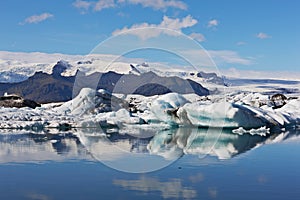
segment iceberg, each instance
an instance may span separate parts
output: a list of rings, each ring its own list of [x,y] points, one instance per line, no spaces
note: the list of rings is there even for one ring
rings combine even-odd
[[[242,127],[246,129],[257,129],[263,127],[279,127],[292,126],[299,123],[300,119],[300,99],[295,99],[289,100],[284,106],[278,109],[273,109],[271,104],[268,101],[266,96],[254,93],[245,97],[243,97],[239,94],[232,98],[231,102],[224,99],[218,99],[215,101],[201,101],[191,102],[187,100],[182,96],[178,94],[170,94],[161,96],[154,101],[150,109],[158,119],[166,123],[174,125],[183,126],[211,127],[234,128]]]
[[[210,127],[217,127],[232,128],[241,126],[246,128],[255,127],[260,127],[266,124],[265,123],[264,119],[259,117],[252,111],[243,106],[226,102],[217,102],[219,103],[204,104],[198,103],[194,103],[188,104],[184,106],[178,110],[179,116],[183,116],[181,113],[185,113],[185,117],[195,126]],[[186,121],[186,119],[183,120]]]
[[[113,94],[101,89],[97,91],[87,88],[83,88],[76,97],[69,101],[64,103],[58,103],[44,104],[40,107],[35,109],[27,108],[0,108],[0,128],[27,129],[61,128],[90,127],[128,127],[141,126],[151,128],[162,127],[166,128],[187,126],[200,127],[228,128],[235,129],[234,134],[243,134],[248,133],[252,134],[265,135],[269,134],[276,129],[297,127],[300,123],[300,99],[297,97],[287,98],[284,105],[279,108],[274,108],[268,96],[255,93],[244,93],[244,92],[229,94],[229,97],[223,98],[219,95],[211,95],[207,97],[201,97],[195,94],[186,94],[170,93],[162,95],[149,96],[135,95]]]
[[[88,114],[99,113],[108,112],[114,110],[119,110],[117,109],[128,107],[127,103],[121,99],[120,99],[108,92],[102,89],[101,89],[97,91],[93,89],[89,88],[83,88],[77,96],[73,99],[54,109],[56,111],[62,113],[75,115],[80,116]]]
[[[176,93],[170,93],[161,96],[154,100],[150,107],[150,109],[155,116],[160,120],[168,123],[172,125],[173,124],[178,124],[178,117],[174,116],[179,108],[187,103],[189,103],[190,102],[181,95]]]

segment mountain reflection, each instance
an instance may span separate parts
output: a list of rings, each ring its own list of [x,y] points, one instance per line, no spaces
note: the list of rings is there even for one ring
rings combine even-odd
[[[39,133],[34,133],[21,132],[17,133],[0,133],[0,163],[14,163],[31,162],[54,161],[62,161],[70,159],[87,158],[86,150],[83,147],[79,142],[78,138],[74,134],[70,133],[57,134]]]
[[[10,133],[0,133],[0,163],[21,162],[61,161],[78,159],[91,160],[97,159],[101,156],[101,160],[113,161],[123,159],[132,154],[141,157],[159,157],[166,161],[175,160],[187,154],[201,156],[213,156],[219,159],[229,159],[261,145],[288,140],[294,140],[299,138],[299,130],[291,130],[279,133],[273,133],[268,136],[264,136],[245,134],[243,135],[233,134],[231,130],[208,129],[186,128],[175,128],[177,129],[161,130],[159,131],[138,129],[138,131],[112,130],[107,131],[78,129],[70,132],[54,133],[24,133],[20,132]]]

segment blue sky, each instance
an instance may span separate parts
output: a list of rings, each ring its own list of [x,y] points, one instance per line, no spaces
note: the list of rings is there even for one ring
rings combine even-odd
[[[171,28],[196,39],[203,47],[214,55],[217,60],[222,60],[218,64],[222,69],[235,68],[244,70],[285,71],[300,71],[300,65],[300,11],[300,1],[292,0],[228,0],[224,1],[216,0],[189,0],[185,1],[175,0],[71,0],[1,0],[0,5],[1,29],[0,36],[0,51],[61,53],[68,54],[87,54],[102,41],[124,30],[129,30],[133,27],[146,27]],[[139,34],[134,36],[142,40],[149,40],[152,36]],[[165,33],[159,31],[154,37]]]

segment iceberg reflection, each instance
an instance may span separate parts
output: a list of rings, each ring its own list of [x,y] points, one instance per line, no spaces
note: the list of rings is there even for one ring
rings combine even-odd
[[[0,163],[24,163],[31,162],[38,163],[48,161],[63,161],[77,159],[84,159],[88,158],[86,151],[83,147],[79,142],[78,138],[71,133],[56,134],[36,133],[31,133],[22,132],[18,133],[10,133],[0,134]]]
[[[243,135],[233,134],[232,130],[226,129],[201,129],[181,128],[176,129],[163,131],[155,135],[148,145],[148,148],[151,154],[156,154],[162,156],[166,159],[172,159],[175,157],[179,157],[185,154],[191,154],[201,156],[209,155],[212,156],[216,156],[220,159],[228,159],[236,155],[240,154],[249,150],[253,148],[259,144],[264,142],[268,137],[256,135],[245,134]]]
[[[275,133],[265,136],[246,134],[241,135],[235,134],[229,129],[209,129],[187,128],[176,128],[165,130],[147,130],[139,129],[135,133],[131,128],[127,135],[126,130],[114,130],[106,131],[78,129],[71,132],[55,133],[56,134],[44,133],[0,133],[0,163],[23,162],[61,161],[70,160],[91,160],[104,162],[110,166],[115,165],[119,165],[125,171],[142,172],[152,169],[157,169],[169,165],[174,161],[185,155],[207,156],[213,156],[219,159],[229,159],[257,147],[267,144],[278,142],[299,140],[300,130],[290,130],[279,133]]]

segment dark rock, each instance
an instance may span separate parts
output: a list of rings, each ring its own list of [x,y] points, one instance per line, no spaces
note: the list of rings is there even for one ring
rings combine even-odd
[[[197,75],[197,77],[202,78],[203,78],[208,82],[217,84],[221,85],[225,85],[224,78],[217,76],[217,74],[216,73],[212,73],[198,72]]]
[[[25,98],[23,102],[24,106],[25,106],[29,107],[34,109],[34,108],[38,107],[42,107],[40,106],[42,105],[32,100],[26,99]]]
[[[271,102],[273,106],[273,109],[277,109],[282,107],[286,104],[287,98],[285,95],[281,94],[276,94],[271,97]]]
[[[131,69],[131,73],[136,72],[134,73],[141,74],[141,72],[134,66],[135,65],[130,64]]]
[[[70,124],[66,123],[61,123],[61,125],[60,123],[58,127],[55,127],[61,131],[68,131],[72,129],[72,126]]]
[[[0,106],[3,107],[14,107],[18,108],[25,107],[29,107],[34,109],[34,108],[42,106],[40,104],[34,101],[28,99],[24,99],[21,97],[17,95],[9,95],[7,96],[0,97]]]
[[[52,71],[52,75],[55,77],[60,77],[62,73],[70,67],[72,66],[67,62],[62,60],[60,61],[58,61],[56,65],[53,67]]]
[[[136,89],[133,93],[134,94],[139,94],[145,96],[152,96],[158,94],[166,94],[172,92],[171,90],[166,87],[165,86],[153,83],[149,83],[149,84],[142,85],[142,86]]]
[[[106,91],[101,91],[103,92],[96,92],[95,97],[95,107],[93,112],[98,113],[114,111],[118,110],[122,108],[129,109],[129,103],[117,97]]]
[[[92,64],[92,61],[78,61],[77,63],[78,65],[87,64]]]

